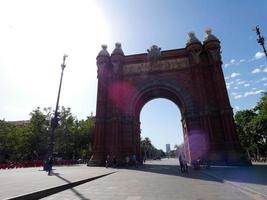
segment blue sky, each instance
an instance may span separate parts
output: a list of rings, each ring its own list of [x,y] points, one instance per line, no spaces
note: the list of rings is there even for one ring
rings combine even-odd
[[[184,48],[188,31],[194,31],[197,37],[202,41],[204,37],[204,31],[208,28],[213,29],[213,33],[221,40],[223,68],[231,104],[235,111],[253,107],[259,99],[261,91],[266,91],[267,85],[267,59],[263,56],[261,47],[256,43],[256,34],[252,29],[258,24],[263,34],[267,37],[267,0],[258,0],[257,2],[237,0],[233,1],[191,0],[168,1],[160,0],[141,1],[137,0],[101,0],[97,1],[77,0],[23,0],[2,0],[0,6],[0,119],[17,120],[28,119],[30,111],[37,107],[54,107],[55,103],[63,53],[69,54],[64,76],[60,104],[72,108],[73,113],[81,120],[95,111],[97,81],[95,59],[101,48],[101,44],[107,44],[109,52],[113,50],[115,42],[121,42],[123,50],[126,55],[146,52],[151,45],[156,44],[164,50],[180,48]],[[147,103],[141,112],[141,120],[142,136],[151,138],[152,142],[156,147],[164,149],[167,142],[172,145],[182,143],[182,133],[180,119],[180,112],[176,105],[168,100],[158,99]]]

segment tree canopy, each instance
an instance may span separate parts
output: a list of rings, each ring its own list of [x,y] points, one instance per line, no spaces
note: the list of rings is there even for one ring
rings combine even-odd
[[[237,128],[237,132],[242,146],[247,153],[249,157],[249,158],[260,159],[260,157],[266,157],[267,151],[267,92],[263,92],[259,102],[257,104],[253,109],[244,110],[242,111],[238,111],[235,115],[235,120]]]
[[[38,107],[30,113],[30,120],[22,124],[17,124],[13,122],[7,122],[4,120],[0,120],[0,162],[14,162],[36,160],[43,160],[47,153],[49,141],[50,143],[51,128],[52,108],[47,108],[41,109]],[[91,153],[93,143],[94,125],[94,117],[89,117],[85,120],[78,120],[71,112],[71,108],[60,107],[60,118],[59,125],[55,132],[55,145],[54,150],[55,156],[64,159],[88,159]]]
[[[151,142],[151,140],[147,137],[143,138],[145,139],[141,139],[141,143],[140,141],[142,156],[146,159],[151,159],[160,157],[164,157],[165,155],[166,154],[162,151],[164,150],[160,150],[156,148],[155,148]]]

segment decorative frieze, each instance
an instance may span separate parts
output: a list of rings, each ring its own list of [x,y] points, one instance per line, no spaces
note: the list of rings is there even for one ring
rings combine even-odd
[[[130,64],[125,64],[123,67],[123,75],[130,75],[134,74],[147,73],[169,71],[175,71],[190,67],[188,58],[178,58],[174,59],[164,60],[159,61],[156,63],[152,64],[151,62],[147,62]]]

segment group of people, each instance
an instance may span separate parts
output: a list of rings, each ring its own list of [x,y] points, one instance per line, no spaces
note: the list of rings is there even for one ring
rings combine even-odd
[[[131,159],[128,155],[127,155],[125,159],[126,163],[126,166],[132,165],[136,167],[138,167],[138,162],[135,154],[133,154]]]
[[[135,154],[131,156],[131,157],[127,155],[125,158],[125,160],[123,164],[127,165],[125,166],[127,167],[132,165],[136,167],[138,167],[138,162]],[[109,154],[108,154],[106,158],[105,163],[106,168],[109,167],[115,167],[115,169],[118,165],[117,157],[115,156],[114,156],[111,158]],[[121,162],[120,164],[122,164]]]
[[[112,160],[109,154],[108,154],[105,161],[105,166],[106,168],[111,167],[117,167],[117,157],[115,156],[113,156]]]

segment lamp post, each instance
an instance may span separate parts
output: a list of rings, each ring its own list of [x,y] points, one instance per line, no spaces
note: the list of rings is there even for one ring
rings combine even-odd
[[[263,50],[265,54],[265,55],[267,59],[267,52],[264,45],[265,39],[262,35],[261,35],[259,26],[256,26],[255,30],[257,35],[258,36],[257,41],[263,48]]]
[[[47,160],[46,164],[51,165],[49,166],[45,166],[45,169],[50,168],[50,171],[52,168],[53,152],[55,141],[55,129],[57,128],[59,119],[59,115],[58,108],[60,96],[62,81],[63,77],[63,73],[66,66],[65,62],[67,57],[69,56],[65,55],[63,57],[63,63],[61,65],[61,70],[62,68],[60,82],[59,87],[57,99],[55,111],[54,115],[51,120],[51,130],[50,141],[48,149]]]

